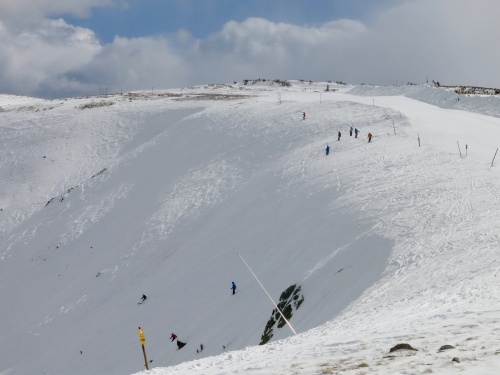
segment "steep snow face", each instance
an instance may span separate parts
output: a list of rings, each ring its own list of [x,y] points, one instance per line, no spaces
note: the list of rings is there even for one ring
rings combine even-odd
[[[25,98],[15,101],[2,96],[0,136],[9,162],[0,169],[2,184],[0,291],[9,307],[0,310],[1,371],[11,374],[37,373],[120,374],[142,370],[144,362],[136,327],[144,328],[151,367],[168,366],[196,359],[167,370],[155,369],[154,374],[197,372],[206,374],[259,373],[286,371],[354,371],[358,356],[368,367],[383,362],[381,348],[366,349],[365,341],[388,345],[399,336],[427,345],[420,335],[439,332],[438,339],[448,339],[446,325],[461,327],[470,320],[491,329],[495,323],[489,312],[498,306],[498,261],[497,252],[500,179],[490,165],[494,150],[491,142],[475,134],[500,133],[500,119],[465,112],[447,110],[400,96],[354,96],[348,87],[338,92],[324,92],[325,84],[312,85],[295,82],[291,88],[256,87],[194,88],[184,92],[107,98],[104,107],[83,98],[54,103]],[[297,284],[304,299],[289,320],[299,335],[273,325],[271,342],[260,348],[224,353],[257,345],[275,308],[237,255],[243,256],[276,303],[285,289]],[[180,350],[168,339],[172,331],[187,345]],[[349,135],[349,127],[360,129],[359,139]],[[231,295],[231,280],[237,282],[237,294]],[[332,356],[346,366],[329,365]],[[143,293],[149,297],[143,305],[137,305]],[[456,139],[461,141],[463,156],[459,156]],[[375,135],[371,143],[366,142],[368,131]],[[386,359],[385,369],[397,370]],[[496,345],[495,338],[480,341]],[[330,155],[324,155],[327,143],[331,148]]]

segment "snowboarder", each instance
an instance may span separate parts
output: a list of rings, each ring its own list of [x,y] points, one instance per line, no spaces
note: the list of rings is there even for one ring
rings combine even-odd
[[[351,137],[352,136],[353,128],[354,127],[350,127],[349,133]]]
[[[143,296],[141,298],[141,302],[139,303],[144,303],[147,298],[147,297],[144,293]]]
[[[370,133],[368,133],[368,142],[370,143],[372,138],[372,134]]]
[[[177,337],[177,336],[175,333],[171,333],[171,336],[170,337],[172,343]]]
[[[359,131],[356,127],[354,131],[355,133],[355,138],[359,137],[358,136]]]
[[[341,133],[339,130],[338,135],[338,140],[339,142],[341,137]]]
[[[236,289],[236,285],[233,280],[231,288],[232,289],[232,293],[234,296]]]
[[[325,152],[326,150],[326,155],[329,155],[330,148],[328,144],[327,146],[326,148]]]
[[[306,117],[306,113],[304,112],[303,112],[303,119],[304,121]]]

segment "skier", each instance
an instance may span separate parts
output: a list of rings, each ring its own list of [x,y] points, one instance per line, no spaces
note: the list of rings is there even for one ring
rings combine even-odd
[[[328,144],[327,146],[326,148],[325,152],[326,150],[326,155],[329,155],[330,148]]]
[[[303,119],[304,121],[306,117],[306,113],[304,112],[303,112]]]
[[[354,131],[355,133],[355,138],[359,137],[358,136],[359,131],[356,127]]]
[[[144,293],[143,296],[141,298],[141,302],[140,303],[146,302],[144,301],[148,298],[147,297]]]
[[[177,337],[177,336],[175,333],[171,333],[171,336],[170,337],[172,343]]]
[[[236,285],[233,280],[231,288],[232,289],[232,293],[234,296],[236,289]]]
[[[339,142],[341,137],[341,133],[339,130],[338,135],[338,140]]]
[[[370,133],[368,133],[368,142],[370,143],[372,138],[372,134]]]
[[[349,133],[351,137],[352,136],[353,128],[354,127],[350,127]]]

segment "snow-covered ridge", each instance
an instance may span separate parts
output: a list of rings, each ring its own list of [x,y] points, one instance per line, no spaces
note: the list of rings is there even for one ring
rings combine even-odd
[[[357,86],[348,92],[353,95],[370,96],[404,96],[426,103],[438,106],[442,108],[462,110],[473,112],[496,117],[500,117],[500,96],[496,95],[483,95],[461,94],[456,93],[456,87],[439,87],[423,84],[419,85],[409,85],[389,87],[385,86],[373,86],[367,85]]]
[[[447,373],[488,374],[500,366],[498,311],[500,177],[491,162],[500,130],[500,119],[493,115],[498,98],[470,98],[478,104],[467,112],[447,107],[449,90],[424,87],[382,88],[290,80],[290,87],[266,83],[205,86],[93,98],[72,98],[54,102],[31,99],[2,98],[0,106],[9,109],[0,113],[0,153],[4,162],[0,168],[0,291],[9,308],[0,310],[0,372],[12,374],[40,373],[67,374],[118,374],[139,372],[145,364],[136,327],[144,328],[152,374],[381,373]],[[274,326],[271,342],[258,347],[273,307],[237,255],[243,255],[276,302],[289,285],[299,285],[304,299],[290,321],[299,334]],[[392,346],[406,341],[419,351],[388,353]],[[168,338],[172,331],[186,344],[180,351]],[[349,127],[360,129],[360,137],[349,136]],[[136,305],[143,292],[149,296],[145,304]],[[84,105],[100,101],[113,102],[108,106]],[[231,280],[237,282],[237,294],[231,295]],[[332,149],[328,158],[323,151],[328,143]],[[439,353],[441,345],[455,346]],[[375,136],[367,143],[368,131]]]

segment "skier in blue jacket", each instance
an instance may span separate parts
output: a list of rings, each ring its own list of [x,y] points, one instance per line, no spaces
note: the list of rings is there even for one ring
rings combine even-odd
[[[236,289],[236,285],[233,280],[231,288],[232,289],[232,293],[234,296]]]

